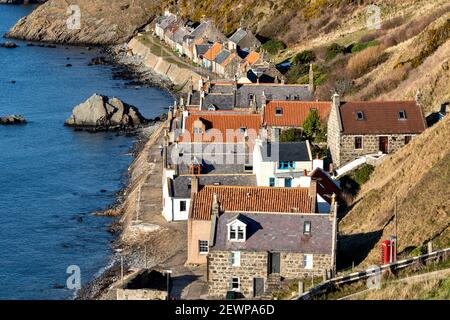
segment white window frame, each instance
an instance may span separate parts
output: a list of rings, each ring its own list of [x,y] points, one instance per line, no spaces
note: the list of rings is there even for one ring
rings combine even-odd
[[[207,240],[199,240],[198,244],[199,248],[198,247],[199,253],[199,254],[204,255],[205,255],[209,253],[209,241]],[[205,242],[206,244],[206,251],[202,251],[201,249],[202,247],[205,248],[204,244],[203,247],[201,243],[201,242]]]
[[[303,257],[303,265],[304,269],[311,270],[313,269],[314,259],[314,258],[313,254],[304,254]]]
[[[304,221],[303,232],[304,235],[311,235],[311,221]],[[307,232],[306,227],[307,226],[309,226],[309,230]]]
[[[353,142],[354,146],[354,150],[363,150],[364,148],[364,136],[362,135],[357,135],[359,136],[354,136],[354,140]],[[361,148],[356,148],[356,138],[361,138]]]
[[[239,242],[245,242],[246,238],[246,224],[241,221],[237,220],[235,220],[227,224],[227,235],[228,241]],[[239,239],[239,228],[242,228],[243,234],[243,239]],[[235,230],[235,237],[232,237],[231,235],[231,231],[234,230]]]
[[[231,251],[230,255],[231,265],[233,267],[240,267],[241,265],[241,252],[239,251]]]
[[[240,291],[240,287],[241,283],[240,282],[240,277],[235,277],[234,275],[231,279],[231,290],[234,291]],[[237,283],[237,288],[234,288],[233,285],[235,283]],[[234,279],[237,279],[237,282],[234,281]]]

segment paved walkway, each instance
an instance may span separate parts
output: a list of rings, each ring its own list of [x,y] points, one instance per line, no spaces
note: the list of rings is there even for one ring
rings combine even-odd
[[[137,224],[146,224],[159,226],[163,232],[159,233],[149,241],[141,241],[151,248],[148,254],[150,260],[156,256],[157,269],[172,270],[173,287],[171,295],[177,299],[199,299],[208,292],[205,279],[206,271],[206,267],[191,268],[184,265],[187,258],[187,221],[173,222],[166,221],[162,214],[162,206],[163,202],[162,195],[162,158],[159,146],[163,144],[163,137],[162,132],[152,138],[144,150],[146,159],[144,165],[140,162],[139,167],[145,168],[146,179],[140,184],[140,192],[136,198],[136,207],[139,213],[132,216],[132,224],[136,225],[135,219],[138,219]],[[138,260],[137,265],[132,265],[132,267],[139,268],[144,267],[143,262]],[[140,175],[141,171],[136,173]]]

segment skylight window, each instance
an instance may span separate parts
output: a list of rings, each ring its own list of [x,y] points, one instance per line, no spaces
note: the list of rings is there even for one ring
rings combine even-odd
[[[405,110],[401,110],[400,112],[399,110],[399,119],[402,120],[406,119],[406,114]]]
[[[283,115],[283,109],[281,108],[276,108],[275,111],[275,115],[279,116]]]
[[[362,111],[358,111],[356,114],[357,118],[357,120],[364,120],[364,113]]]

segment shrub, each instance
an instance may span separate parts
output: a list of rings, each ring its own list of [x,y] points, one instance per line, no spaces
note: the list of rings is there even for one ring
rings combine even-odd
[[[365,183],[369,180],[370,176],[374,170],[374,167],[368,164],[365,164],[355,172],[355,180],[359,185],[363,185]]]
[[[342,46],[336,43],[332,43],[326,50],[326,61],[334,59],[337,55],[345,52],[345,47]]]
[[[292,58],[291,62],[294,64],[307,64],[315,60],[315,55],[314,51],[309,50],[305,50],[297,54]]]
[[[280,142],[292,142],[302,140],[299,138],[300,134],[297,129],[293,128],[288,128],[290,129],[283,130],[280,135],[280,139],[279,137]]]
[[[309,113],[307,117],[304,121],[302,125],[305,134],[308,138],[312,138],[316,136],[316,134],[320,131],[321,127],[321,124],[319,115],[316,109],[312,109]]]
[[[376,46],[379,45],[379,41],[377,40],[374,40],[366,42],[358,43],[352,46],[351,51],[351,53],[356,53],[364,50],[370,47]]]
[[[382,44],[377,46],[371,47],[363,51],[358,53],[350,58],[348,62],[347,68],[350,74],[354,77],[359,77],[381,62],[385,48]]]
[[[282,41],[276,40],[268,40],[264,45],[263,43],[262,48],[268,52],[270,54],[274,55],[278,54],[278,52],[286,48],[286,46]]]

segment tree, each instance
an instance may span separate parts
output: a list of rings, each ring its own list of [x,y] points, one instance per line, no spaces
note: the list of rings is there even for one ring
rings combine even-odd
[[[288,128],[290,129],[284,130],[282,131],[279,138],[280,142],[293,142],[298,140],[297,137],[297,133],[295,129],[293,128]]]
[[[302,126],[305,134],[308,138],[314,138],[321,130],[321,125],[320,118],[316,109],[312,109],[309,113],[307,117],[304,121]]]
[[[316,57],[314,51],[309,50],[305,50],[295,55],[291,60],[294,65],[301,64],[308,64],[313,61],[314,61]]]

